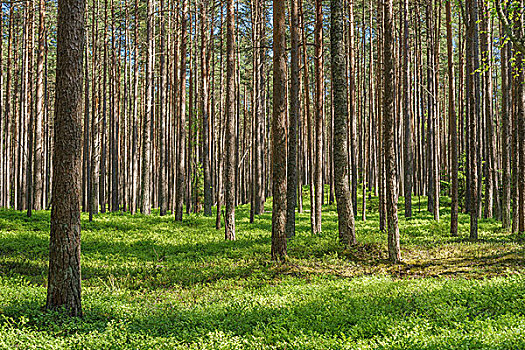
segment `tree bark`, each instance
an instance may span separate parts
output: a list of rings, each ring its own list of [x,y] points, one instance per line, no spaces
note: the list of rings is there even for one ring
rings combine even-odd
[[[224,179],[225,187],[225,204],[226,208],[225,219],[225,238],[228,240],[235,240],[235,166],[236,141],[235,122],[235,77],[234,22],[234,0],[227,0],[227,32],[226,37],[227,45],[226,54],[227,52],[226,73],[226,101],[225,105],[226,125],[226,153]]]
[[[449,80],[448,89],[448,107],[449,125],[450,147],[449,154],[451,158],[451,222],[450,231],[452,236],[458,236],[458,146],[457,125],[455,107],[454,71],[453,54],[452,31],[452,25],[451,6],[450,1],[446,1],[446,19],[447,41],[448,75]]]
[[[51,217],[50,251],[47,300],[46,308],[51,309],[65,308],[70,316],[82,316],[81,297],[80,244],[80,205],[82,150],[82,106],[83,60],[85,40],[85,0],[59,0],[58,7],[56,94],[54,126],[55,130],[53,172],[53,201]]]
[[[153,116],[154,92],[154,42],[153,38],[154,16],[154,0],[148,0],[147,5],[147,58],[145,82],[146,84],[146,110],[143,118],[142,151],[142,167],[141,171],[142,175],[141,188],[141,213],[147,215],[151,214],[151,140],[150,136],[151,132],[151,123]]]
[[[405,217],[412,217],[412,198],[413,176],[413,156],[412,133],[412,118],[410,106],[410,91],[411,87],[409,84],[410,71],[409,62],[409,37],[408,14],[409,9],[408,0],[404,0],[403,15],[404,34],[403,35],[403,106],[404,128],[404,147],[404,186],[405,208]]]
[[[394,142],[394,86],[392,77],[394,76],[394,55],[393,48],[394,44],[392,35],[394,30],[393,25],[393,0],[384,0],[384,37],[383,56],[384,62],[383,81],[384,87],[383,110],[383,149],[385,161],[386,175],[386,208],[388,232],[388,239],[389,257],[392,262],[396,264],[401,261],[400,244],[397,209],[397,177]]]
[[[201,59],[201,105],[200,107],[202,115],[202,160],[204,180],[204,216],[212,216],[212,196],[210,160],[209,155],[210,151],[209,128],[208,97],[209,99],[208,86],[208,73],[207,48],[207,21],[208,1],[201,1],[201,53],[200,51]]]
[[[286,170],[287,166],[286,153],[286,59],[285,22],[285,0],[273,0],[273,86],[273,90],[272,149],[273,166],[272,170],[273,192],[272,229],[272,240],[271,255],[273,260],[280,260],[285,258],[287,247],[286,243],[287,198],[286,194],[287,186]]]
[[[348,132],[348,115],[347,94],[344,39],[344,21],[343,0],[331,0],[331,31],[330,35],[331,45],[331,65],[333,85],[334,133],[334,170],[335,192],[337,203],[339,235],[339,239],[345,248],[347,248],[357,243],[355,232],[354,214],[352,200],[352,192],[349,186]],[[352,129],[350,137],[354,138]],[[352,113],[356,110],[351,108]],[[349,6],[353,6],[352,1]],[[350,118],[356,118],[356,115]]]
[[[502,180],[501,213],[502,225],[504,229],[510,229],[512,224],[511,219],[511,156],[510,152],[511,146],[511,111],[509,98],[511,89],[511,70],[509,69],[510,49],[509,43],[501,48],[501,112],[500,116],[501,120],[501,134],[500,138],[501,142]],[[504,30],[500,26],[500,31]]]
[[[324,108],[323,59],[323,23],[322,0],[316,0],[315,6],[316,14],[315,30],[314,34],[315,40],[315,73],[316,79],[315,102],[315,165],[314,176],[315,198],[314,208],[315,212],[315,233],[319,234],[322,230],[321,219],[323,187],[323,138]]]
[[[166,55],[166,35],[165,12],[166,10],[164,0],[160,0],[160,55],[159,59],[160,63],[160,84],[158,92],[159,100],[159,121],[160,127],[159,134],[159,155],[158,178],[158,190],[159,212],[160,216],[163,216],[167,214],[167,174],[168,176],[167,167],[166,151],[167,135],[166,133],[167,129],[167,78]]]
[[[477,136],[478,130],[477,126],[479,117],[478,98],[479,90],[476,81],[478,77],[476,72],[479,67],[479,61],[477,58],[477,52],[476,47],[478,38],[477,21],[477,0],[467,0],[465,5],[468,16],[466,39],[466,56],[467,68],[466,72],[467,82],[467,104],[469,137],[469,187],[470,199],[469,203],[470,221],[470,240],[477,240],[478,236],[478,218],[479,210],[478,189]]]
[[[180,59],[180,78],[179,101],[179,106],[178,149],[179,153],[177,180],[175,215],[175,221],[182,221],[184,206],[184,196],[186,189],[186,150],[186,95],[186,58],[187,34],[188,0],[184,0],[181,22],[181,36]]]
[[[299,42],[300,38],[299,17],[298,0],[291,0],[291,24],[290,28],[291,34],[291,74],[290,105],[288,133],[288,157],[287,180],[287,210],[286,227],[287,237],[292,238],[295,234],[295,210],[297,202],[297,184],[298,180],[297,157],[297,141],[298,124],[300,116],[300,53]]]

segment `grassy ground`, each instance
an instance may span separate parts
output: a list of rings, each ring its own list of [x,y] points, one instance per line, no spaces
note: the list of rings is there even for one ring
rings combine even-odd
[[[481,221],[479,243],[468,242],[468,216],[460,215],[460,238],[450,237],[448,204],[443,202],[442,221],[437,224],[416,200],[414,218],[407,221],[400,215],[403,264],[394,267],[386,261],[386,234],[378,231],[378,213],[371,213],[366,222],[357,220],[358,247],[344,252],[337,242],[337,217],[334,206],[326,206],[323,213],[323,234],[315,236],[310,235],[308,213],[298,215],[297,237],[289,243],[289,261],[281,266],[270,261],[271,212],[260,216],[253,225],[249,223],[249,206],[237,209],[237,242],[224,242],[223,231],[214,230],[214,219],[201,216],[186,217],[183,223],[175,223],[172,217],[111,214],[96,216],[91,224],[83,215],[82,264],[84,318],[70,320],[57,313],[44,312],[48,252],[49,212],[38,212],[29,220],[24,213],[0,210],[0,349],[174,349],[525,349],[525,253],[522,239],[501,230],[496,221]],[[370,203],[373,211],[378,203]]]

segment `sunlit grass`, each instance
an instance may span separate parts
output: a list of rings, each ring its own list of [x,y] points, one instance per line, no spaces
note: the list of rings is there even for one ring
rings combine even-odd
[[[267,202],[265,213],[249,224],[249,205],[237,208],[237,241],[224,241],[224,231],[214,229],[215,218],[192,214],[177,224],[172,216],[160,217],[156,211],[149,217],[118,212],[95,216],[91,223],[83,213],[82,264],[84,318],[70,320],[59,314],[45,312],[49,224],[49,212],[36,212],[30,220],[23,212],[0,210],[0,348],[89,349],[285,349],[525,349],[525,280],[522,276],[525,258],[522,239],[502,230],[495,220],[481,220],[479,242],[468,242],[469,217],[460,214],[459,237],[452,237],[449,232],[450,217],[447,199],[442,200],[441,222],[434,222],[422,197],[420,211],[417,196],[414,200],[414,217],[407,220],[399,210],[403,264],[394,266],[387,261],[386,234],[378,229],[377,199],[372,200],[366,222],[356,218],[358,246],[344,251],[337,241],[337,216],[334,204],[323,207],[323,233],[313,236],[309,230],[309,206],[306,202],[304,214],[297,214],[297,236],[288,243],[288,262],[280,264],[270,261],[271,225],[271,200]]]

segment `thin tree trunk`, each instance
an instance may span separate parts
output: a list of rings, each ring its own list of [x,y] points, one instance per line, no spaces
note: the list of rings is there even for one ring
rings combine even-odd
[[[349,24],[348,41],[349,45],[348,50],[349,55],[348,59],[349,69],[349,111],[350,125],[349,132],[351,176],[351,191],[353,211],[352,209],[353,216],[357,211],[358,168],[357,151],[357,124],[358,116],[356,104],[356,74],[355,51],[354,43],[355,39],[354,6],[354,0],[349,0],[348,5]]]
[[[478,112],[479,112],[477,95],[479,94],[478,85],[476,82],[477,76],[477,70],[479,66],[479,62],[477,58],[477,52],[476,48],[478,36],[477,23],[477,0],[466,0],[466,11],[468,14],[468,21],[466,41],[466,54],[467,70],[466,74],[467,80],[468,116],[469,138],[469,148],[470,152],[469,159],[469,174],[470,204],[469,208],[470,216],[470,239],[475,240],[478,238],[478,205],[479,207],[478,192],[477,133]]]
[[[159,157],[160,157],[158,169],[159,177],[158,185],[159,213],[161,217],[167,214],[167,169],[166,148],[167,138],[166,134],[167,128],[167,93],[167,81],[166,52],[166,35],[165,12],[166,10],[164,0],[160,0],[160,5],[160,61],[160,84],[158,93],[159,97],[160,111],[159,120],[161,127],[158,131],[160,133],[159,146]]]
[[[314,32],[315,42],[315,74],[316,78],[315,111],[315,169],[314,173],[315,201],[314,205],[315,215],[315,229],[314,233],[320,233],[322,229],[321,218],[323,188],[323,137],[324,109],[323,100],[324,102],[323,65],[323,23],[322,0],[316,0],[315,8],[316,12],[315,33]]]
[[[225,142],[226,152],[224,181],[225,183],[225,203],[226,207],[225,220],[225,236],[226,240],[235,240],[235,155],[236,151],[235,147],[236,143],[235,122],[235,79],[234,20],[234,0],[227,0],[227,32],[226,36],[227,46],[226,52],[227,56],[226,69],[226,101],[225,105],[226,125],[226,138]]]
[[[179,151],[177,182],[175,221],[182,221],[183,215],[184,197],[186,189],[186,168],[185,170],[186,160],[185,154],[186,152],[186,98],[186,54],[187,40],[188,0],[184,0],[181,23],[181,37],[180,60],[180,78],[179,101],[179,129],[178,133],[179,141],[178,147]]]
[[[208,62],[207,58],[208,54],[207,47],[207,21],[208,1],[203,1],[201,4],[201,58],[201,91],[200,95],[201,100],[202,126],[202,162],[204,179],[204,216],[212,216],[212,196],[210,158],[209,122],[208,103],[209,94],[208,91]]]
[[[297,202],[297,184],[298,180],[297,157],[297,141],[298,124],[300,116],[300,67],[299,37],[300,37],[298,0],[291,0],[291,23],[290,27],[291,35],[291,75],[290,104],[288,134],[287,194],[287,206],[286,229],[287,237],[292,238],[295,234],[295,209]],[[274,166],[275,164],[275,155],[274,157]]]
[[[311,232],[315,234],[317,229],[316,221],[315,208],[314,180],[315,158],[314,135],[314,123],[311,111],[310,90],[309,92],[310,87],[307,57],[306,43],[305,22],[301,0],[299,8],[300,10],[302,37],[302,45],[304,80],[304,94],[305,116],[307,127],[307,143],[309,151],[308,156],[309,171],[308,172],[308,182],[310,186],[309,195],[310,193],[310,222]]]
[[[153,33],[155,0],[148,0],[147,7],[147,59],[145,80],[146,84],[146,110],[143,119],[142,152],[142,162],[141,201],[141,213],[148,215],[151,213],[151,163],[151,141],[150,137],[151,129],[151,122],[153,117],[154,91],[154,46]]]
[[[404,32],[403,37],[403,105],[404,127],[404,147],[404,186],[405,208],[405,217],[412,217],[412,197],[413,175],[413,156],[412,133],[412,117],[410,107],[410,93],[411,87],[409,84],[410,69],[409,64],[409,43],[408,10],[409,12],[408,0],[404,0],[403,17]]]
[[[453,55],[452,32],[452,26],[451,5],[448,0],[446,3],[446,19],[447,41],[448,74],[449,79],[448,90],[449,106],[448,104],[449,127],[450,144],[451,170],[451,226],[450,231],[452,236],[458,236],[458,147],[455,105],[454,86],[454,70]]]

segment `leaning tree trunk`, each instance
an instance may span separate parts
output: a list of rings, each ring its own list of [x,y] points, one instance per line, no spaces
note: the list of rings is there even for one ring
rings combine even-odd
[[[80,239],[81,224],[80,217],[81,168],[82,162],[82,109],[83,59],[85,40],[85,0],[58,0],[56,93],[54,129],[55,130],[53,166],[53,183],[49,261],[48,287],[46,308],[51,309],[65,308],[70,316],[82,316],[81,297]]]
[[[355,226],[352,199],[352,194],[349,185],[348,133],[347,135],[348,123],[348,105],[347,94],[344,37],[344,21],[343,0],[331,0],[331,31],[330,35],[331,45],[331,64],[333,84],[334,134],[334,166],[335,188],[337,204],[339,232],[339,240],[346,248],[356,243]],[[350,110],[355,112],[355,108]]]

